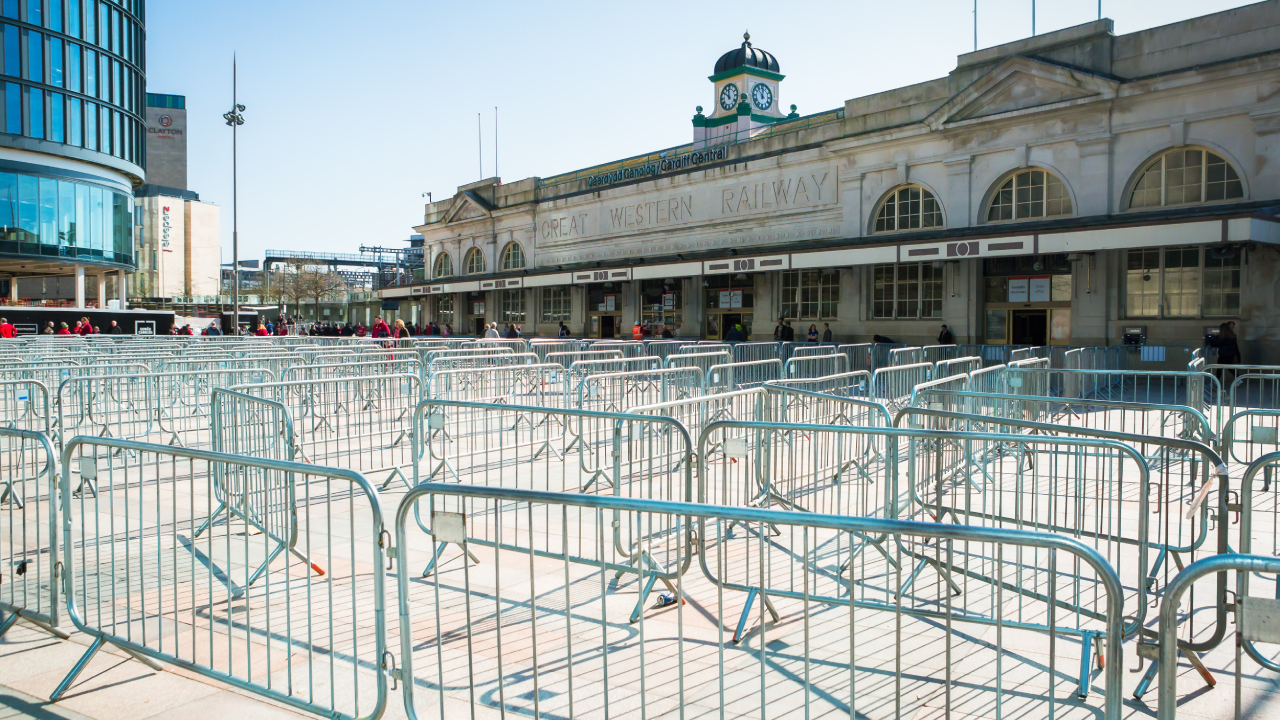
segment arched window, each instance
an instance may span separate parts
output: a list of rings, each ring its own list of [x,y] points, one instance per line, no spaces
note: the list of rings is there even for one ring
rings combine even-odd
[[[485,272],[485,262],[483,254],[479,248],[472,248],[467,254],[464,262],[465,274],[476,274]]]
[[[434,265],[433,278],[439,278],[452,276],[454,272],[452,261],[450,256],[447,252],[442,252],[437,255]]]
[[[1038,169],[1030,169],[1016,172],[1005,180],[992,196],[986,218],[988,222],[1032,219],[1068,215],[1072,214],[1072,206],[1064,184],[1054,174]]]
[[[521,246],[515,242],[510,242],[504,248],[501,254],[500,266],[502,271],[521,269],[525,267],[525,258]]]
[[[943,219],[941,207],[931,192],[919,185],[908,185],[892,191],[883,201],[876,215],[874,232],[889,232],[916,229],[942,227]]]
[[[1221,156],[1200,148],[1180,148],[1165,153],[1151,162],[1143,171],[1133,188],[1128,207],[1132,209],[1167,206],[1243,198],[1243,188],[1238,174]]]

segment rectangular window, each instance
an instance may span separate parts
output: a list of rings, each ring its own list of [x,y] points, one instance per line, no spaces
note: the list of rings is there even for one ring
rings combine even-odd
[[[41,243],[45,245],[56,245],[58,240],[57,233],[57,214],[58,200],[57,181],[52,179],[39,178],[39,201],[40,235]]]
[[[523,290],[516,290],[505,290],[500,292],[500,321],[510,323],[525,323],[525,303]]]
[[[75,202],[75,216],[74,223],[77,248],[87,251],[91,248],[92,233],[88,225],[91,214],[90,202],[91,201],[90,187],[76,183],[75,188],[76,197]],[[80,255],[89,255],[85,252]]]
[[[4,25],[4,74],[16,77],[21,77],[21,45],[19,28],[12,25]]]
[[[111,23],[112,35],[110,49],[117,54],[123,54],[122,50],[121,41],[120,29],[122,17],[117,10],[111,9]]]
[[[938,318],[942,317],[943,268],[935,268],[931,262],[920,263],[886,264],[872,266],[872,284],[871,319],[919,319]]]
[[[74,222],[75,208],[75,192],[76,184],[70,182],[58,181],[58,245],[75,248]]]
[[[63,32],[62,17],[62,0],[50,0],[48,11],[49,20],[48,27],[55,32]]]
[[[68,52],[67,67],[67,88],[73,92],[81,92],[81,64],[80,45],[73,43],[67,43]]]
[[[84,147],[91,150],[98,150],[97,115],[97,106],[93,103],[85,102],[84,113],[85,135],[85,142]]]
[[[13,134],[22,134],[22,103],[21,86],[16,83],[6,83],[5,94],[5,104],[6,132]]]
[[[1207,317],[1231,317],[1240,315],[1241,259],[1241,254],[1238,250],[1229,257],[1214,257],[1219,254],[1209,250],[1205,256],[1203,304],[1203,314]]]
[[[549,287],[542,290],[542,322],[567,322],[570,318],[571,303],[570,296],[570,289],[566,287]]]
[[[97,45],[102,48],[107,49],[109,45],[110,35],[109,8],[105,2],[98,6],[99,13],[98,18],[98,26],[99,32]]]
[[[455,295],[451,294],[444,294],[434,297],[435,311],[435,319],[437,323],[443,325],[447,324],[452,328],[455,324]]]
[[[68,105],[67,123],[68,135],[67,143],[79,147],[83,147],[82,117],[81,112],[81,101],[77,98],[68,98]]]
[[[125,195],[117,193],[111,193],[112,201],[112,247],[115,254],[121,256],[125,254],[129,238],[129,220],[132,215],[128,212]]]
[[[17,176],[12,173],[0,173],[0,226],[11,231],[18,226],[18,199]]]
[[[110,72],[110,60],[108,56],[102,53],[98,53],[99,65],[99,98],[108,102],[114,102],[112,95],[112,86]]]
[[[84,30],[83,38],[88,42],[92,43],[96,42],[96,0],[84,0],[83,8],[84,8],[83,20]]]
[[[1199,313],[1198,305],[1200,278],[1200,248],[1165,249],[1165,266],[1163,279],[1165,317],[1196,317]]]
[[[43,139],[45,135],[44,108],[44,93],[38,88],[23,88],[27,99],[29,122],[26,133],[30,137]]]
[[[67,33],[73,37],[80,38],[80,12],[78,0],[70,0],[68,5],[67,22]]]
[[[62,143],[65,142],[64,126],[64,96],[59,93],[49,93],[49,139],[54,142]]]
[[[111,139],[111,112],[107,106],[99,106],[99,112],[100,116],[99,123],[99,148],[100,152],[112,154]]]
[[[1127,250],[1126,295],[1126,317],[1146,317],[1190,318],[1199,317],[1232,317],[1240,314],[1241,251],[1233,246],[1219,247],[1209,246]]]
[[[44,83],[44,65],[43,61],[44,53],[43,37],[39,32],[29,31],[27,35],[28,71],[27,79],[40,83]]]
[[[3,0],[3,16],[14,19],[19,19],[19,0]]]
[[[27,5],[27,14],[26,21],[32,25],[42,25],[42,6],[43,0],[28,0]]]
[[[65,87],[63,45],[61,39],[51,37],[49,40],[49,64],[50,84],[60,88]]]
[[[87,48],[83,51],[85,56],[84,63],[84,93],[92,97],[98,97],[97,72],[97,56],[96,51]]]
[[[22,234],[21,242],[37,243],[39,239],[39,187],[37,178],[29,176],[19,175],[18,180],[19,202],[19,228]]]
[[[808,270],[786,271],[782,273],[782,290],[780,308],[782,317],[789,319],[834,319],[838,317],[839,294],[839,271],[829,270]]]

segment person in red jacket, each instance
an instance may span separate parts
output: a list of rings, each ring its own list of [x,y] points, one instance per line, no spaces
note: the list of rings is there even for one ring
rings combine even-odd
[[[255,333],[256,336],[267,336],[268,333],[264,324],[259,323],[258,327]]]
[[[70,335],[72,334],[65,322],[62,322],[56,334],[59,335]]]
[[[372,337],[375,338],[391,337],[391,328],[383,319],[381,315],[375,317],[375,322],[372,331]]]
[[[6,318],[0,317],[0,338],[16,338],[16,331],[13,325],[8,322]]]

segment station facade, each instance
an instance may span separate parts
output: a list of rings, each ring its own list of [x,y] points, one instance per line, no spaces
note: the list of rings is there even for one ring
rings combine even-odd
[[[1150,344],[1199,345],[1207,330],[1233,320],[1246,363],[1280,354],[1280,4],[1274,0],[1119,37],[1107,19],[960,56],[949,76],[847,101],[842,108],[807,116],[780,110],[784,77],[778,59],[745,40],[715,63],[709,113],[698,107],[690,144],[561,175],[504,183],[495,177],[460,187],[453,197],[427,205],[421,233],[429,282],[381,291],[383,298],[416,307],[416,316],[448,323],[459,333],[473,333],[482,322],[521,323],[526,334],[554,335],[561,321],[576,335],[629,337],[636,321],[654,333],[670,326],[678,337],[721,338],[730,326],[741,324],[752,339],[771,339],[778,318],[787,318],[801,340],[811,324],[842,342],[868,342],[877,334],[905,343],[929,343],[947,323],[958,342],[1070,345],[1115,345],[1129,334]]]

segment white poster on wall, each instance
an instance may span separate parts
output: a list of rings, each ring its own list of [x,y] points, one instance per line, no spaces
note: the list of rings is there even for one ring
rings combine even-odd
[[[616,310],[616,295],[607,295],[605,299],[606,300],[604,309],[607,311],[612,311]]]
[[[675,293],[665,293],[663,296],[663,305],[664,309],[670,310],[674,310],[675,300]]]
[[[741,308],[743,299],[743,290],[733,290],[731,296],[729,308]]]
[[[1010,278],[1008,282],[1008,302],[1014,303],[1019,302],[1028,302],[1029,282],[1029,278]]]
[[[731,290],[723,290],[719,292],[719,308],[726,308],[730,307],[731,301]]]
[[[1051,278],[1047,276],[1043,277],[1036,277],[1030,278],[1029,285],[1029,302],[1046,302],[1050,301],[1050,294]]]

